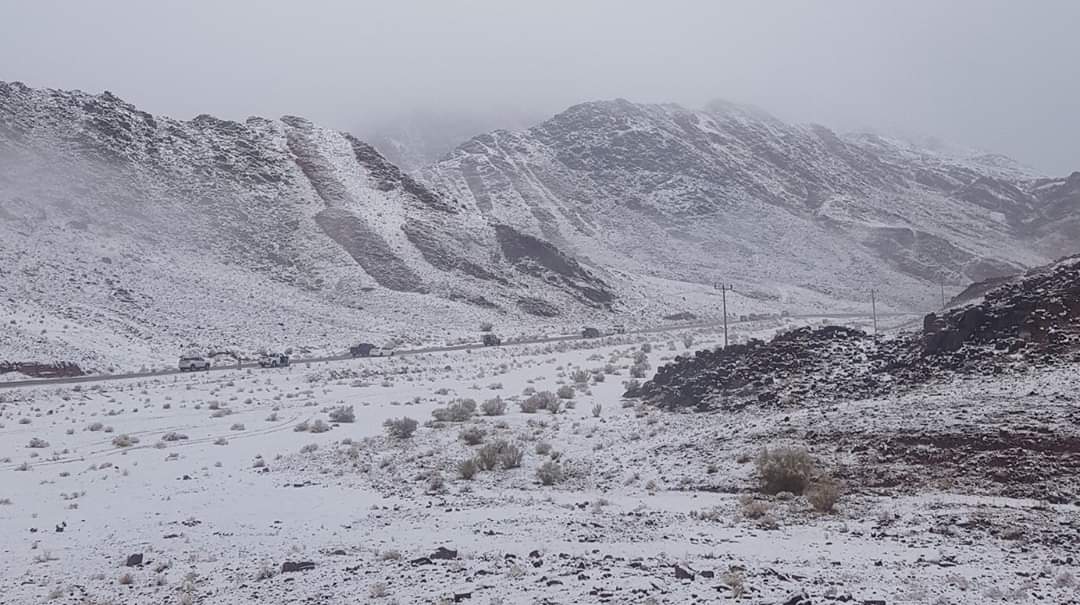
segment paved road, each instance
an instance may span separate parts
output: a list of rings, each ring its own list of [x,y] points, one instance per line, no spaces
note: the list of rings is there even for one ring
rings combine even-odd
[[[72,377],[32,379],[0,382],[0,389],[49,385],[58,385],[168,376],[184,373],[177,369],[171,369],[137,373],[92,375]],[[715,321],[687,323],[634,330],[627,330],[626,334],[645,334],[723,326],[722,320]],[[448,346],[437,346],[395,351],[394,356],[402,356],[483,348],[480,342]],[[502,346],[511,346],[557,342],[583,339],[580,334],[571,334],[505,342]],[[859,318],[867,318],[866,314],[846,313],[826,314],[789,315],[790,318],[803,319]],[[321,363],[354,359],[350,354],[345,355],[290,359],[292,364]],[[260,367],[257,362],[246,362],[240,364],[221,365],[213,367],[207,371],[221,371]],[[878,314],[879,318],[913,315],[905,313]],[[729,319],[728,326],[743,323],[743,321]]]

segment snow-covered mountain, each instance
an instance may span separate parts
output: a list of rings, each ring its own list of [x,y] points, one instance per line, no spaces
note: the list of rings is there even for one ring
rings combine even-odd
[[[228,122],[204,115],[185,122],[144,113],[113,95],[32,89],[18,83],[0,83],[0,296],[7,325],[0,346],[0,359],[71,357],[100,362],[100,352],[118,347],[155,359],[171,358],[183,344],[241,348],[300,346],[340,348],[357,339],[399,335],[423,338],[446,333],[444,326],[476,326],[481,316],[551,316],[603,310],[616,299],[601,270],[587,269],[549,243],[501,224],[414,180],[362,141],[294,117]]]
[[[263,347],[337,351],[358,340],[400,339],[427,342],[469,337],[481,321],[495,321],[501,331],[534,329],[535,324],[635,320],[649,325],[665,315],[719,313],[718,281],[735,283],[729,313],[862,309],[872,287],[887,305],[922,310],[934,307],[941,277],[955,286],[1036,265],[1070,251],[1080,232],[1080,174],[1049,180],[997,156],[958,157],[871,135],[841,136],[819,126],[791,126],[752,108],[716,103],[698,112],[671,105],[640,105],[621,100],[580,104],[531,129],[477,136],[413,176],[364,142],[295,117],[230,122],[203,115],[187,122],[148,114],[107,93],[96,95],[0,83],[0,298],[6,329],[0,336],[0,360],[66,359],[97,367],[141,359],[164,364],[182,347],[252,351]]]
[[[469,140],[446,158],[423,171],[424,180],[501,222],[546,238],[571,253],[617,271],[685,282],[734,282],[737,288],[776,300],[810,292],[847,300],[862,300],[873,287],[894,304],[918,308],[932,307],[940,279],[956,286],[1041,263],[1073,250],[1080,206],[1077,173],[1066,179],[1043,179],[1001,156],[959,157],[872,135],[841,136],[821,126],[791,126],[759,110],[718,102],[698,112],[673,105],[644,105],[618,100],[580,104],[531,129],[517,132],[498,131]]]

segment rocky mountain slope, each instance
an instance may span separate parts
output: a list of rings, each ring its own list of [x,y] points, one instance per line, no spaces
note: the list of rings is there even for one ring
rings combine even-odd
[[[112,95],[32,89],[17,83],[0,83],[0,272],[0,300],[9,319],[0,357],[11,359],[71,357],[103,361],[100,352],[119,347],[158,359],[172,358],[178,346],[274,347],[332,345],[338,349],[354,339],[437,333],[441,325],[477,326],[477,316],[552,316],[603,310],[617,299],[603,271],[586,267],[548,242],[503,225],[414,180],[362,141],[294,117],[228,122],[204,115],[187,122],[148,114]]]
[[[1080,256],[1071,256],[1012,278],[985,293],[978,302],[925,316],[921,330],[887,338],[877,338],[843,326],[805,327],[778,335],[768,343],[756,339],[724,349],[702,350],[690,357],[681,357],[659,369],[653,379],[638,387],[633,385],[628,393],[669,408],[731,409],[754,405],[796,407],[810,402],[827,403],[890,395],[954,375],[991,375],[1028,372],[1032,368],[1080,362]]]
[[[533,128],[518,132],[498,131],[474,138],[422,173],[424,180],[502,222],[545,238],[582,257],[622,271],[684,282],[730,281],[763,300],[780,301],[811,292],[848,300],[864,300],[872,287],[894,304],[923,309],[932,305],[940,279],[956,287],[1075,252],[1080,172],[1065,179],[1042,179],[1001,156],[950,157],[872,135],[842,136],[820,126],[792,126],[754,109],[716,102],[700,112],[673,105],[644,105],[618,100],[580,104]]]

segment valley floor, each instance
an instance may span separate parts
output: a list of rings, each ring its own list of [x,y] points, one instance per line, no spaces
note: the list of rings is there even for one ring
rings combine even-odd
[[[105,604],[372,603],[775,603],[822,602],[890,603],[1080,602],[1080,488],[1080,371],[1073,365],[1012,376],[968,378],[876,400],[709,414],[673,414],[620,399],[635,355],[648,342],[651,369],[686,350],[681,335],[653,334],[574,342],[360,360],[271,370],[248,370],[0,392],[0,602]],[[844,491],[833,513],[816,512],[803,496],[760,495],[753,460],[762,447],[807,445],[823,470],[840,480]],[[460,439],[466,428],[480,429],[483,444],[505,439],[523,449],[520,468],[479,471],[471,481],[459,477],[458,465],[483,447]],[[498,396],[507,404],[506,414],[427,425],[434,410],[462,397],[484,402]],[[563,386],[562,412],[522,413],[524,390],[555,391]],[[406,415],[422,424],[411,439],[395,439],[384,433],[383,422]],[[551,486],[541,485],[537,471],[549,461],[564,475]],[[330,422],[329,409],[354,405],[355,422]],[[715,345],[717,335],[697,333],[695,347]],[[284,563],[312,563],[286,573]]]

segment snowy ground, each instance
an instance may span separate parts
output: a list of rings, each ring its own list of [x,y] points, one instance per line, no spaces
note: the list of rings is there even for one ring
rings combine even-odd
[[[1049,426],[1053,435],[1078,433],[1077,367],[1043,370],[1005,380],[989,377],[930,387],[900,397],[815,409],[700,415],[659,412],[619,399],[635,354],[651,338],[650,367],[686,350],[679,333],[300,366],[0,392],[0,603],[599,603],[782,602],[803,591],[815,603],[837,601],[903,603],[1078,602],[1080,511],[1075,503],[1013,497],[958,470],[954,483],[910,469],[911,459],[869,458],[844,437],[874,434],[877,440],[948,423],[980,426],[984,419]],[[815,513],[804,498],[759,495],[752,458],[763,446],[806,443],[825,469],[846,480],[836,513]],[[480,471],[473,480],[460,479],[457,466],[483,446],[465,444],[458,435],[467,427],[482,429],[484,444],[506,438],[525,452],[519,469]],[[507,404],[506,414],[427,426],[433,410],[461,397],[484,402],[499,395]],[[559,413],[522,413],[523,391],[571,387],[580,368],[589,372]],[[422,423],[409,440],[387,437],[382,422],[405,415]],[[540,485],[536,471],[548,460],[557,463],[566,475],[553,486]],[[330,423],[328,408],[352,404],[356,422]],[[327,432],[296,432],[298,423],[328,422]],[[311,570],[281,573],[284,562],[312,562]],[[718,335],[698,332],[695,346],[714,344]],[[907,478],[899,485],[865,479],[872,476]],[[142,565],[124,565],[136,553]]]

